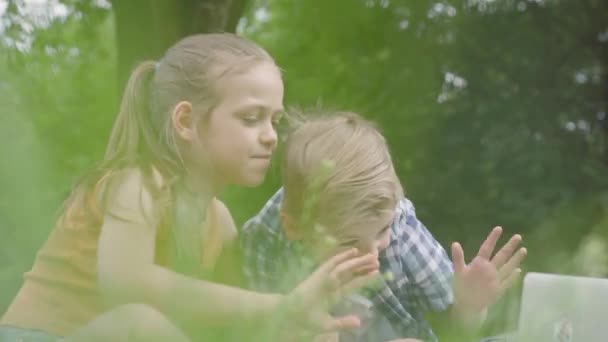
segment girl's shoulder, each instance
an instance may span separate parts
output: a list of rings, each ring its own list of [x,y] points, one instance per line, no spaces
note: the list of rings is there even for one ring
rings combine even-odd
[[[236,238],[237,234],[236,226],[232,216],[229,210],[225,204],[220,200],[215,197],[212,201],[209,209],[212,211],[215,218],[215,223],[221,228],[224,241],[230,241]]]
[[[144,221],[155,216],[156,206],[158,203],[158,191],[165,185],[165,180],[161,173],[153,167],[146,171],[139,167],[130,167],[114,172],[111,177],[105,185],[106,213],[130,221]]]
[[[154,193],[158,189],[163,188],[167,183],[166,179],[157,168],[153,167],[145,168],[133,166],[113,171],[107,175],[111,178],[105,185],[108,192],[114,195],[126,195],[135,193],[134,190],[144,191],[150,194]]]

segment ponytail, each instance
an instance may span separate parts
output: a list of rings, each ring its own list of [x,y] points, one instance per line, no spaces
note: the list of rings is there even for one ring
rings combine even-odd
[[[129,78],[124,92],[119,112],[111,132],[104,158],[105,162],[121,159],[133,160],[137,157],[138,153],[142,147],[142,140],[148,140],[145,136],[149,131],[146,126],[152,126],[150,112],[150,84],[154,75],[156,64],[154,61],[146,61],[141,63],[134,69]]]

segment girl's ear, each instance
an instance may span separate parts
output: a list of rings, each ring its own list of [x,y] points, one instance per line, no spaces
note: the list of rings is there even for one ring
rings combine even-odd
[[[301,232],[297,227],[293,219],[286,213],[281,209],[280,212],[281,227],[286,236],[290,240],[302,240],[303,238]]]
[[[182,101],[177,103],[172,112],[171,115],[172,124],[178,135],[181,139],[187,142],[192,142],[195,138],[196,131],[195,130],[194,123],[195,121],[193,116],[192,105],[189,101]]]

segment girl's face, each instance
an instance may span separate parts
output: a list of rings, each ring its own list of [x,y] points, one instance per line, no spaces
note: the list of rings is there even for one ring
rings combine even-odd
[[[272,155],[277,145],[277,133],[275,127],[283,114],[283,99],[284,91],[282,79],[279,70],[274,64],[263,62],[252,66],[244,72],[222,78],[218,83],[217,90],[221,97],[219,104],[213,109],[201,128],[199,137],[201,146],[193,157],[201,159],[210,171],[214,181],[224,185],[229,184],[244,186],[256,186],[262,183],[270,164]]]

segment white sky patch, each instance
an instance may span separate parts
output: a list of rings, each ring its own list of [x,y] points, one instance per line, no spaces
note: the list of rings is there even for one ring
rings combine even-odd
[[[8,7],[8,0],[0,0],[0,35],[2,35],[8,26],[13,25],[20,27],[21,32],[12,37],[5,36],[0,38],[1,44],[7,46],[16,48],[22,52],[28,52],[31,46],[33,39],[31,34],[38,28],[47,28],[54,20],[61,20],[71,14],[71,10],[64,4],[57,0],[26,0],[16,1],[17,13],[10,17],[6,16],[6,11]]]
[[[0,16],[4,14],[8,6],[8,2],[5,0],[0,0]]]
[[[256,9],[254,13],[254,18],[258,21],[262,23],[264,23],[270,20],[270,13],[267,7],[261,7],[257,9]]]

